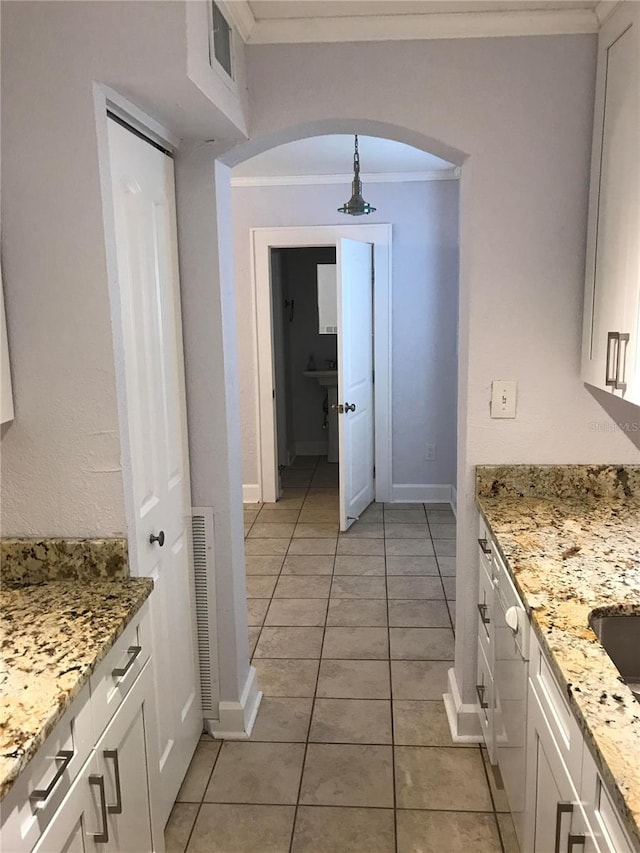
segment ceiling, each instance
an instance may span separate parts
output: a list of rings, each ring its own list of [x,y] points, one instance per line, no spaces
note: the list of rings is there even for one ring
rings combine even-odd
[[[613,0],[217,0],[225,15],[247,44],[333,42],[383,40],[457,38],[588,33],[597,32],[600,25],[617,3]]]
[[[254,183],[253,179],[262,179],[303,176],[338,176],[340,181],[350,181],[353,169],[354,136],[341,134],[313,137],[288,143],[269,150],[233,168],[233,184]],[[458,173],[451,163],[408,145],[383,138],[359,136],[359,149],[363,182],[374,176],[410,175],[417,178],[436,177],[433,173],[442,173],[442,177],[454,177]]]

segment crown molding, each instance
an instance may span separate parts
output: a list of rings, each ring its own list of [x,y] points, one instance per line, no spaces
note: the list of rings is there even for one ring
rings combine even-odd
[[[231,186],[244,188],[253,187],[267,187],[286,186],[352,184],[353,174],[308,175],[258,176],[254,177],[242,176],[231,177]],[[383,173],[361,174],[362,182],[366,184],[416,182],[458,180],[460,175],[460,167],[449,170],[438,170],[407,173]]]
[[[602,26],[607,19],[620,4],[621,0],[601,0],[596,7],[595,12],[597,18],[600,26]]]
[[[248,0],[215,0],[223,13],[229,25],[236,30],[244,42],[247,43],[251,40],[251,36],[256,25],[256,20],[247,1]]]
[[[398,15],[322,18],[265,19],[256,21],[246,41],[250,44],[305,43],[473,38],[598,33],[599,23],[596,12],[588,9],[551,10],[495,12],[437,13],[418,15]]]

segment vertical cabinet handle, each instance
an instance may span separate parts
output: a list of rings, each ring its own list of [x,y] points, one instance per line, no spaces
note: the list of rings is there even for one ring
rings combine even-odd
[[[562,818],[564,814],[572,814],[574,807],[572,803],[568,802],[558,802],[556,813],[556,825],[555,840],[554,853],[560,853],[560,846],[562,831]]]
[[[626,391],[627,387],[626,378],[626,359],[629,340],[629,333],[618,333],[618,342],[616,364],[616,381],[615,386],[616,390]]]
[[[47,799],[66,770],[74,755],[74,751],[60,750],[53,759],[61,762],[57,768],[55,774],[49,784],[45,789],[34,789],[30,795],[30,799],[35,802],[41,802]]]
[[[616,384],[616,369],[618,357],[619,340],[617,332],[608,332],[607,339],[607,344],[605,370],[605,385],[609,387],[615,388]],[[615,342],[614,352],[614,356],[612,359],[612,346]]]
[[[112,750],[104,750],[103,753],[105,759],[110,759],[114,762],[115,784],[116,800],[115,804],[107,806],[107,811],[112,814],[122,814],[122,798],[119,766],[118,753],[117,749]]]
[[[109,839],[107,811],[105,792],[104,780],[103,776],[93,774],[89,776],[89,782],[90,786],[97,787],[99,792],[102,827],[102,832],[98,833],[90,833],[90,835],[96,843],[108,843]]]
[[[626,391],[627,386],[626,379],[626,360],[630,336],[629,333],[612,332],[608,332],[607,339],[606,361],[605,368],[605,385],[615,390]]]
[[[579,845],[584,847],[586,840],[586,835],[579,835],[569,834],[568,839],[567,853],[572,853],[575,845]]]
[[[486,691],[485,685],[476,685],[476,690],[478,697],[480,709],[488,709],[489,705],[485,700],[485,689]]]

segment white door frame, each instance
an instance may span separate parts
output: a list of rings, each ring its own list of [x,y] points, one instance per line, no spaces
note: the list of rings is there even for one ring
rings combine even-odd
[[[252,290],[256,314],[256,342],[254,357],[258,378],[258,401],[256,423],[258,438],[258,468],[260,496],[251,496],[252,500],[275,502],[277,498],[278,478],[276,447],[277,439],[273,400],[274,378],[273,355],[273,335],[270,268],[270,250],[274,248],[309,247],[335,245],[338,239],[346,238],[374,244],[374,347],[375,467],[376,471],[375,490],[375,501],[390,501],[392,479],[391,336],[391,308],[392,286],[391,255],[392,226],[388,224],[366,225],[351,225],[255,228],[250,230]]]

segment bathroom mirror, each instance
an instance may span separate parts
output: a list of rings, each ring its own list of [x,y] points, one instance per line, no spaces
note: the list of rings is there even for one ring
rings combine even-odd
[[[317,264],[317,291],[319,326],[319,334],[337,334],[338,329],[337,304],[337,272],[336,264]]]

